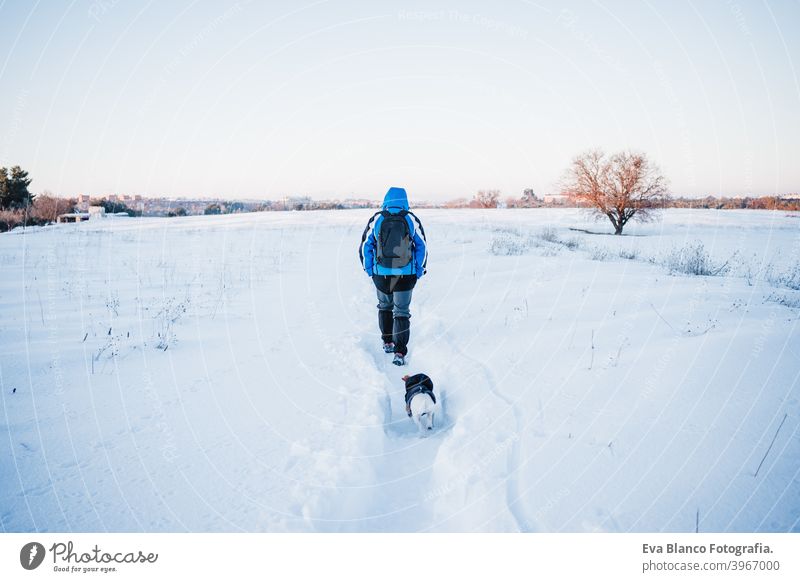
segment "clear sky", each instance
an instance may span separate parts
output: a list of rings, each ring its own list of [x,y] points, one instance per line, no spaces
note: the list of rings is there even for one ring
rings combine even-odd
[[[723,1],[483,2],[428,0],[418,2],[294,1],[251,2],[91,0],[59,1],[0,0],[0,165],[20,165],[31,172],[33,192],[202,196],[241,198],[381,196],[389,185],[405,186],[412,198],[438,200],[471,195],[478,189],[501,189],[504,196],[517,196],[528,186],[541,194],[557,192],[557,181],[573,156],[591,147],[643,150],[663,169],[676,195],[787,193],[800,191],[800,2]]]

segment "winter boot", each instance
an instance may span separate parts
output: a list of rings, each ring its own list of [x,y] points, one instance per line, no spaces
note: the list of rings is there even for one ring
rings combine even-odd
[[[386,353],[394,353],[395,349],[395,344],[392,342],[385,342],[383,345],[383,351]]]
[[[407,347],[410,337],[410,329],[409,318],[405,317],[395,317],[393,322],[394,338],[394,352],[404,357],[407,353]]]
[[[394,365],[401,366],[405,365],[405,357],[404,355],[399,353],[395,353],[394,356],[393,362],[392,362]]]

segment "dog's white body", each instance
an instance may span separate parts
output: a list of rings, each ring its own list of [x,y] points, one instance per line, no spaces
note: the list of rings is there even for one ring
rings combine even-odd
[[[423,433],[434,429],[435,415],[437,411],[437,406],[429,394],[422,392],[413,397],[409,405],[411,411],[412,419],[419,429]]]

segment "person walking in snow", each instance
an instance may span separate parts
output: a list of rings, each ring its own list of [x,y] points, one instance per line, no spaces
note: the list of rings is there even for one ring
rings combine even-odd
[[[413,289],[419,279],[426,274],[427,252],[425,234],[420,220],[410,211],[406,192],[404,188],[391,187],[385,196],[381,211],[371,217],[362,236],[359,254],[363,269],[372,279],[377,291],[378,303],[378,320],[385,353],[394,353],[393,364],[404,365],[410,337],[410,305]]]

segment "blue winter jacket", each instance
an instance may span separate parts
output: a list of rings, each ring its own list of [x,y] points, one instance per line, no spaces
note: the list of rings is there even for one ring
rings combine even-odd
[[[377,213],[370,221],[363,234],[360,254],[363,268],[368,275],[416,275],[419,280],[426,272],[427,253],[424,229],[418,218],[410,212],[406,216],[413,243],[413,260],[403,268],[390,268],[379,265],[375,259],[377,242],[376,237],[380,232],[383,216]],[[404,211],[409,211],[409,206],[406,191],[402,188],[393,187],[388,190],[383,202],[382,209],[394,214]]]

